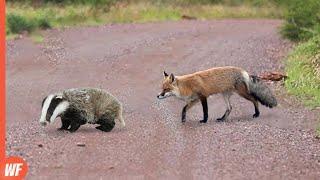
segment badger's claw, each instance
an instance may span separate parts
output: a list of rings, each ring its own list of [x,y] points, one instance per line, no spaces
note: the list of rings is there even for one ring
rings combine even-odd
[[[47,122],[43,121],[45,122],[41,122],[39,123],[43,126],[46,126],[47,124]]]

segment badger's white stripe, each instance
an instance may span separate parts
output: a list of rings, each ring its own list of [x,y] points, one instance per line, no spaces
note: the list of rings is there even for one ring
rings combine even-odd
[[[64,101],[60,103],[55,109],[51,117],[50,118],[50,123],[53,123],[56,118],[68,108],[69,104],[67,101]]]
[[[51,95],[47,96],[47,97],[43,105],[40,119],[40,123],[45,123],[46,119],[46,115],[51,102],[54,96],[55,95]]]

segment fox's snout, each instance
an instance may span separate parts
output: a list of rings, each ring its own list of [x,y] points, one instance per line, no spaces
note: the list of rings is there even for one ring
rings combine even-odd
[[[163,99],[171,96],[174,94],[171,92],[161,92],[161,94],[160,92],[158,96],[157,94],[157,98],[159,99]]]
[[[173,74],[170,74],[170,77],[165,71],[164,73],[164,80],[162,86],[162,92],[157,95],[158,100],[159,99],[163,99],[171,96],[175,94],[173,92],[174,88],[174,85],[173,85],[175,81],[175,78]]]
[[[163,99],[165,94],[165,92],[162,92],[158,94],[157,97],[159,99]]]

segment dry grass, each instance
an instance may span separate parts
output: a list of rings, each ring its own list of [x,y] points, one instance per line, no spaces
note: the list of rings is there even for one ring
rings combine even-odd
[[[145,22],[164,21],[171,21],[180,20],[182,15],[194,16],[202,20],[226,18],[281,18],[283,15],[281,10],[277,8],[268,6],[269,7],[256,7],[247,5],[235,6],[213,5],[202,5],[178,6],[170,5],[166,4],[162,5],[157,5],[144,2],[127,4],[123,3],[117,3],[109,9],[102,6],[97,9],[89,5],[70,5],[60,6],[52,4],[48,4],[38,7],[33,7],[29,5],[17,3],[7,3],[6,15],[17,15],[24,19],[25,21],[32,24],[27,24],[31,31],[41,29],[41,23],[52,27],[59,27],[85,25],[95,25],[111,23]],[[7,35],[16,33],[7,28]]]

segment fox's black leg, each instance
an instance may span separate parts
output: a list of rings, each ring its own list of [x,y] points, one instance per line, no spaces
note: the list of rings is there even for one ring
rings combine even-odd
[[[81,125],[79,122],[75,121],[71,121],[71,124],[69,125],[71,125],[69,129],[68,128],[69,132],[74,132],[78,130]]]
[[[184,106],[182,110],[182,122],[185,122],[186,120],[185,121],[186,117],[186,113],[188,105],[188,104]]]
[[[225,101],[227,108],[223,116],[222,117],[217,119],[217,121],[224,121],[229,115],[232,109],[232,107],[230,103],[230,99],[231,93],[223,93],[223,97]]]
[[[253,118],[255,118],[259,117],[260,113],[258,106],[258,102],[256,101],[254,102],[253,102],[255,109],[255,115],[254,113]]]
[[[206,123],[208,119],[208,111],[207,98],[203,96],[200,97],[200,98],[203,109],[203,120],[200,121],[200,123]]]
[[[114,118],[109,116],[108,115],[107,113],[106,115],[102,116],[98,121],[97,123],[101,126],[98,126],[95,128],[105,132],[109,132],[114,128],[115,124]]]
[[[254,104],[255,111],[255,115],[254,113],[253,118],[255,118],[259,117],[260,113],[259,109],[258,105],[259,106],[258,102],[254,96],[253,96],[249,93],[247,88],[246,88],[245,84],[241,84],[236,87],[237,91],[238,94],[246,99],[250,101]]]
[[[67,118],[62,118],[61,116],[61,120],[62,124],[61,128],[57,129],[60,130],[67,130],[69,127],[71,123],[71,120]]]
[[[195,99],[185,105],[183,109],[182,110],[182,122],[185,122],[186,116],[186,114],[187,110],[188,110],[196,104],[199,100],[200,99]]]
[[[225,120],[229,115],[231,111],[231,109],[227,109],[222,117],[217,119],[217,121],[225,121]]]

